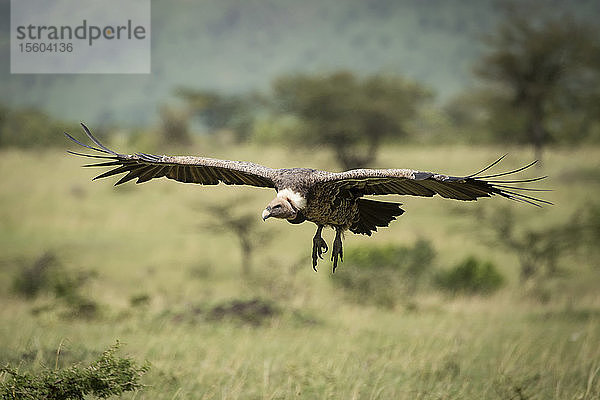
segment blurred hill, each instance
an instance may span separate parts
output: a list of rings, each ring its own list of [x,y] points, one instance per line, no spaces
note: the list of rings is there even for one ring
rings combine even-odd
[[[482,45],[479,39],[494,28],[499,13],[496,1],[435,1],[352,0],[341,2],[332,0],[295,2],[290,0],[216,1],[152,1],[152,73],[148,75],[10,75],[9,57],[4,57],[0,67],[0,85],[7,106],[35,106],[56,117],[98,124],[110,122],[131,125],[147,125],[157,121],[158,105],[172,99],[173,87],[183,86],[237,93],[253,90],[265,90],[276,76],[292,72],[311,73],[345,68],[364,74],[379,72],[395,73],[421,82],[432,89],[442,100],[456,94],[470,84],[472,63],[480,54]],[[570,2],[550,1],[540,2],[545,7],[564,11],[592,20],[600,16],[600,3],[592,0],[579,0]],[[0,5],[4,23],[0,32],[0,49],[8,55],[9,1],[3,0]]]

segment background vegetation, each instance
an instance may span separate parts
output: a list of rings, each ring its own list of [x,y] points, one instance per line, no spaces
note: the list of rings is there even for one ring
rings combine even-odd
[[[572,212],[588,209],[600,183],[590,171],[598,169],[599,150],[592,148],[550,150],[542,173],[552,176],[554,190],[547,195],[557,206],[539,209],[494,199],[465,204],[439,199],[402,198],[408,213],[370,238],[351,235],[346,238],[347,257],[334,276],[324,263],[317,274],[310,267],[311,226],[289,226],[283,222],[262,226],[258,214],[273,195],[268,191],[239,188],[248,197],[231,209],[232,215],[253,214],[255,229],[278,232],[254,251],[251,272],[242,274],[242,252],[236,235],[207,228],[216,222],[203,206],[229,204],[234,193],[227,187],[200,188],[163,181],[114,188],[109,182],[89,183],[90,170],[79,168],[80,160],[64,157],[64,150],[38,152],[3,150],[0,165],[3,172],[20,165],[19,174],[6,175],[2,187],[1,282],[2,303],[0,331],[2,363],[33,373],[45,365],[54,365],[59,344],[64,342],[58,361],[67,365],[92,362],[98,353],[118,339],[124,343],[124,351],[141,363],[146,359],[153,365],[142,381],[147,387],[134,398],[275,398],[306,397],[421,398],[506,398],[522,391],[527,398],[594,398],[600,394],[597,373],[600,343],[597,280],[599,272],[596,244],[598,231],[586,217],[584,245],[559,253],[555,272],[546,272],[545,260],[539,260],[538,273],[522,278],[521,249],[507,247],[497,237],[496,226],[482,218],[479,211],[492,215],[505,206],[515,215],[512,238],[528,249],[529,232],[556,232],[557,226],[572,226]],[[400,152],[408,166],[465,173],[495,157],[500,148],[452,146],[385,146],[380,155],[380,165],[391,164]],[[322,168],[336,167],[326,151],[296,152],[246,145],[232,149],[208,144],[193,149],[238,159],[264,159],[270,165],[303,165],[305,159]],[[516,166],[529,152],[513,147],[506,168]],[[497,281],[497,273],[505,284],[495,291],[487,289]],[[495,271],[480,287],[481,271]]]
[[[476,81],[472,74],[472,65],[483,53],[485,46],[479,39],[489,33],[503,17],[497,0],[442,0],[414,1],[376,0],[347,0],[340,4],[339,0],[258,0],[242,2],[235,0],[178,1],[174,7],[171,0],[152,0],[152,75],[10,75],[8,59],[0,65],[0,84],[5,94],[2,99],[12,107],[26,105],[34,106],[58,118],[77,121],[83,120],[95,126],[117,123],[121,126],[137,126],[157,122],[157,109],[163,103],[172,99],[173,88],[181,86],[237,94],[255,90],[267,90],[275,77],[295,72],[308,74],[350,69],[362,75],[384,72],[399,74],[433,89],[443,101],[451,98]],[[557,14],[566,13],[593,24],[598,20],[600,5],[594,0],[555,1],[551,0],[526,0],[536,6],[525,15],[534,16],[548,9]],[[0,25],[0,52],[8,54],[8,23]],[[10,1],[2,1],[0,11],[8,19]]]
[[[0,389],[5,397],[52,392],[57,399],[117,396],[128,399],[277,399],[300,398],[422,399],[600,399],[600,268],[597,242],[600,238],[600,120],[598,91],[600,38],[586,21],[598,13],[596,2],[576,2],[571,10],[574,22],[556,23],[565,10],[562,2],[528,11],[529,19],[513,18],[515,10],[479,2],[457,8],[455,2],[349,2],[341,9],[326,1],[314,9],[265,1],[236,4],[227,1],[199,9],[189,2],[173,7],[153,2],[153,74],[148,77],[123,77],[5,76],[8,90],[20,92],[0,110]],[[355,166],[404,167],[459,175],[472,173],[508,152],[498,171],[521,167],[537,151],[545,161],[524,176],[550,176],[538,186],[552,190],[541,195],[556,205],[540,209],[498,198],[468,203],[447,200],[390,196],[385,200],[404,202],[405,215],[370,237],[346,235],[344,261],[333,276],[326,261],[315,274],[309,265],[313,226],[259,221],[260,213],[274,192],[254,188],[200,187],[163,180],[115,187],[109,181],[89,182],[95,171],[78,167],[85,161],[64,154],[75,147],[60,134],[64,130],[81,137],[77,122],[64,121],[76,110],[59,101],[63,93],[72,93],[67,102],[80,102],[78,118],[86,122],[103,114],[102,123],[89,125],[97,136],[119,151],[200,154],[218,158],[255,161],[272,167],[309,167],[332,170]],[[243,50],[254,62],[201,64],[187,58],[200,56],[184,50],[192,42],[204,47],[203,60]],[[171,63],[196,66],[193,75],[173,74]],[[110,88],[114,102],[88,98]],[[545,131],[541,148],[532,133],[540,127]],[[121,357],[110,347],[119,340]],[[575,27],[582,40],[571,40]]]

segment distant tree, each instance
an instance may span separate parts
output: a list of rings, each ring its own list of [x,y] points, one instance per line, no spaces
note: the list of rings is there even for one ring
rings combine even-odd
[[[543,148],[550,140],[560,136],[560,131],[567,114],[572,116],[574,112],[583,112],[590,116],[593,96],[598,97],[598,86],[600,82],[600,69],[597,60],[600,49],[598,31],[590,25],[567,16],[546,16],[539,10],[528,10],[509,2],[505,6],[506,16],[493,34],[484,39],[489,49],[476,66],[475,72],[480,78],[496,87],[494,102],[490,102],[497,117],[515,120],[521,131],[525,133],[525,140],[534,146],[537,156],[541,159]]]
[[[0,105],[0,147],[41,148],[45,148],[53,146],[65,146],[64,131],[71,132],[80,128],[74,123],[57,120],[45,113],[37,109],[28,107],[18,108],[10,108]]]
[[[160,109],[160,117],[161,121],[160,126],[160,134],[163,141],[169,145],[189,145],[192,141],[189,130],[189,114],[187,111],[174,109],[167,106],[162,106]]]
[[[444,105],[442,111],[444,115],[448,120],[450,127],[455,129],[456,134],[463,140],[473,143],[488,143],[492,141],[498,141],[498,135],[492,135],[493,129],[490,129],[490,115],[493,113],[492,108],[493,104],[489,104],[492,97],[492,93],[490,89],[478,89],[465,90],[447,101]],[[513,136],[512,141],[516,141]],[[445,133],[448,134],[448,128]]]
[[[247,139],[251,130],[254,118],[257,111],[264,103],[260,96],[254,93],[242,95],[227,95],[215,91],[184,88],[180,88],[176,90],[177,96],[185,101],[191,115],[198,117],[210,132],[215,132],[224,129],[228,129],[232,130],[238,139],[242,141]]]
[[[499,245],[519,257],[521,281],[525,282],[532,278],[541,279],[556,276],[561,271],[560,264],[566,260],[571,260],[588,247],[593,248],[597,242],[600,225],[599,221],[594,221],[594,215],[598,215],[600,207],[589,204],[576,210],[566,220],[541,229],[537,228],[517,229],[517,218],[509,207],[496,209],[493,213],[481,210],[476,213],[477,223],[491,228],[493,234],[492,245]],[[594,259],[588,254],[583,254],[582,259]],[[579,262],[572,265],[580,265]]]
[[[249,277],[252,272],[253,257],[256,249],[272,240],[273,236],[270,232],[263,231],[257,222],[260,219],[253,213],[232,213],[231,211],[236,208],[236,204],[243,203],[242,199],[237,199],[233,202],[210,205],[205,207],[206,212],[213,216],[218,216],[206,226],[212,230],[233,234],[238,241],[241,251],[242,273],[245,277]]]
[[[327,147],[333,151],[338,162],[345,168],[358,168],[366,166],[375,160],[378,148],[386,138],[399,138],[407,135],[406,124],[415,118],[418,108],[431,94],[418,84],[397,77],[375,76],[359,79],[350,72],[342,71],[323,76],[315,76],[299,75],[282,77],[276,80],[273,85],[275,103],[279,110],[297,116],[303,125],[301,145]]]

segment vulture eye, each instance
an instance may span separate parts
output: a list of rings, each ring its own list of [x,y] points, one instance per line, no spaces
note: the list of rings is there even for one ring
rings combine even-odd
[[[271,208],[274,209],[281,208],[281,205],[279,204],[275,205]]]

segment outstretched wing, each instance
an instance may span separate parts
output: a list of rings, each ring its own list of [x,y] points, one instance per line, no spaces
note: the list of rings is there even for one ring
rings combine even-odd
[[[359,169],[336,173],[326,173],[321,175],[318,184],[325,185],[337,193],[349,193],[355,196],[370,195],[383,195],[392,194],[422,196],[430,197],[436,194],[446,198],[469,201],[482,197],[489,197],[493,195],[499,195],[509,199],[528,203],[537,206],[553,204],[548,201],[525,194],[523,192],[532,192],[546,191],[549,189],[541,189],[515,186],[515,184],[536,182],[545,178],[545,176],[527,179],[505,179],[505,177],[523,171],[534,165],[536,161],[517,169],[501,173],[486,175],[481,175],[500,162],[505,156],[478,172],[469,176],[459,177],[405,169]]]
[[[155,178],[164,177],[186,183],[194,183],[206,185],[215,185],[221,182],[226,184],[249,185],[260,187],[275,187],[272,177],[277,173],[274,169],[248,162],[212,159],[203,157],[185,156],[160,156],[142,153],[129,154],[119,154],[109,149],[97,140],[85,125],[81,124],[87,136],[97,147],[86,145],[65,132],[66,137],[78,144],[100,154],[87,154],[69,151],[69,153],[80,156],[104,160],[96,163],[84,165],[87,167],[116,167],[95,177],[96,179],[108,177],[122,173],[127,173],[115,183],[115,186],[137,178],[136,183],[142,183]]]

